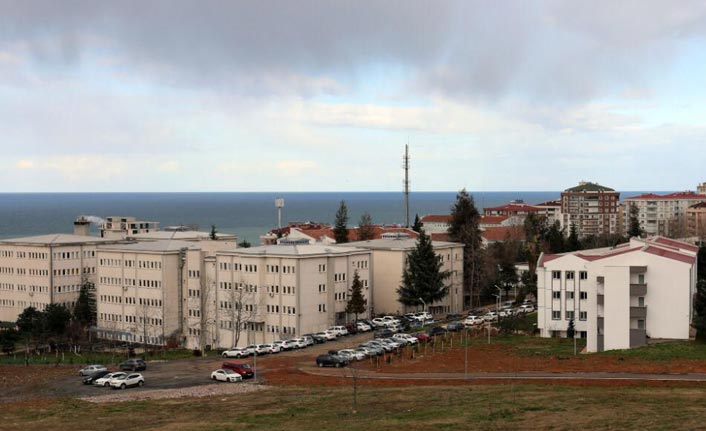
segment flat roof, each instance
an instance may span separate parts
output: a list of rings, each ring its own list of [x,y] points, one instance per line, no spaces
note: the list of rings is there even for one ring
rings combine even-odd
[[[29,245],[45,246],[54,245],[67,245],[90,244],[100,244],[115,243],[122,240],[112,239],[108,239],[99,237],[69,234],[48,234],[42,235],[1,240],[0,239],[0,244]]]
[[[346,243],[346,245],[356,247],[370,249],[407,250],[416,247],[417,239],[408,238],[406,239],[379,239]],[[432,241],[432,244],[435,249],[457,247],[463,247],[463,244],[451,242],[437,241]]]
[[[223,253],[256,256],[293,256],[291,257],[302,256],[331,255],[343,255],[355,253],[365,253],[367,250],[360,248],[328,245],[308,244],[298,244],[294,245],[268,245],[246,248],[239,248],[231,250],[218,251],[218,255]]]
[[[128,234],[128,238],[141,239],[164,240],[205,240],[210,239],[210,232],[200,231],[156,231],[152,232],[135,234]],[[216,235],[217,239],[237,239],[237,236],[233,234],[227,234],[217,233]]]
[[[139,242],[124,244],[117,244],[100,246],[98,250],[115,251],[153,252],[171,252],[178,251],[183,248],[186,248],[190,250],[200,250],[200,247],[192,242],[184,241],[173,240],[169,241],[159,241]]]

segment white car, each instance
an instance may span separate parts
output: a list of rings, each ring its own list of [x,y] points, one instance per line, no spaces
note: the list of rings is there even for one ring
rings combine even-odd
[[[520,307],[518,311],[518,312],[523,313],[529,313],[535,311],[535,309],[533,305],[529,304],[525,304],[521,306]]]
[[[225,351],[221,354],[225,358],[241,358],[249,356],[253,353],[250,349],[243,347],[235,347],[231,349]]]
[[[482,317],[478,316],[471,315],[466,317],[466,318],[463,322],[466,327],[480,325],[484,323],[485,321]]]
[[[109,383],[112,389],[124,389],[128,387],[136,386],[140,386],[140,387],[144,385],[144,378],[141,374],[137,373],[131,373],[133,374],[124,375],[110,379]]]
[[[499,312],[498,313],[498,317],[501,318],[512,316],[512,311],[508,309],[509,310],[502,310]]]
[[[255,350],[254,348],[256,354],[261,355],[272,353],[271,345],[269,344],[260,344],[255,346]]]
[[[339,355],[343,355],[355,360],[362,360],[366,358],[366,354],[361,351],[356,350],[352,349],[345,349],[337,351]]]
[[[387,326],[387,322],[381,318],[373,318],[372,320],[373,326],[374,324],[376,328],[384,327]]]
[[[431,320],[433,320],[433,317],[431,313],[424,311],[425,312],[420,312],[416,313],[417,319],[423,322],[425,322]]]
[[[482,318],[487,322],[491,322],[496,321],[498,320],[498,316],[497,312],[491,311],[490,311]]]
[[[333,332],[338,337],[348,335],[348,331],[346,327],[344,326],[333,326],[328,329],[328,330]]]
[[[267,349],[267,353],[274,354],[274,353],[278,353],[282,350],[281,349],[280,345],[272,343],[267,343],[260,346],[264,346],[266,347],[263,347]]]
[[[88,376],[96,373],[100,371],[105,371],[107,370],[105,366],[101,365],[89,365],[79,371],[79,375],[83,377],[84,376]]]
[[[401,339],[405,340],[411,345],[418,344],[419,341],[418,338],[406,333],[397,333],[392,336],[393,339]]]
[[[219,369],[211,372],[211,379],[215,381],[234,382],[232,383],[238,382],[242,382],[243,380],[241,375],[231,370],[227,369]]]
[[[293,340],[279,340],[272,343],[280,347],[281,352],[282,351],[287,351],[292,350],[297,348],[296,344],[291,341]]]
[[[295,349],[299,349],[307,347],[306,341],[302,338],[295,338],[288,340],[294,347]]]
[[[324,331],[323,332],[328,340],[334,340],[337,338],[337,334],[329,329],[328,329]]]
[[[400,320],[393,316],[386,315],[388,316],[383,316],[382,320],[388,323],[388,324],[392,323],[393,324],[400,324]]]
[[[93,382],[93,385],[98,386],[107,387],[109,386],[109,382],[112,378],[116,378],[120,376],[121,375],[126,375],[126,373],[122,372],[116,372],[114,373],[110,373],[101,378],[97,379]]]
[[[368,325],[365,323],[361,322],[357,322],[356,324],[356,328],[361,332],[367,332],[372,330],[372,328]]]

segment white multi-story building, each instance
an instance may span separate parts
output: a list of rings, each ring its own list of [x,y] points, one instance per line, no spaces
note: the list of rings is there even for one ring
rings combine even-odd
[[[221,251],[216,256],[216,289],[214,297],[216,306],[215,320],[216,326],[216,337],[213,343],[221,347],[231,347],[238,337],[238,345],[268,342],[323,330],[335,324],[341,324],[353,318],[345,312],[353,279],[356,271],[363,286],[363,295],[367,298],[372,287],[370,250],[350,247],[307,245],[272,245]],[[368,317],[370,313],[365,313],[358,318]],[[236,334],[239,321],[240,333]],[[239,302],[243,307],[238,309]]]
[[[0,241],[0,321],[15,321],[25,308],[32,307],[42,310],[50,303],[63,304],[70,309],[75,305],[82,283],[95,281],[96,271],[96,250],[98,245],[116,241],[82,235],[60,234],[44,235],[3,240]]]
[[[543,337],[565,336],[570,320],[574,321],[575,329],[580,336],[587,338],[587,351],[592,352],[635,347],[646,344],[647,338],[662,339],[688,339],[692,317],[692,301],[696,288],[696,256],[698,248],[686,243],[659,237],[653,237],[646,240],[634,238],[627,243],[611,248],[588,250],[554,255],[541,254],[537,266],[538,290],[538,327]]]
[[[149,221],[142,221],[138,220],[134,217],[122,216],[111,216],[106,218],[100,229],[100,233],[101,237],[111,239],[124,239],[129,236],[157,231],[159,226],[159,222]]]
[[[370,305],[374,314],[402,314],[409,311],[421,309],[424,305],[421,300],[418,307],[406,307],[398,301],[397,288],[402,285],[402,278],[408,254],[416,247],[417,240],[401,235],[393,239],[382,239],[366,241],[352,242],[345,245],[367,249],[372,252],[372,273],[373,285]],[[442,264],[441,270],[450,272],[450,276],[446,281],[449,288],[449,294],[442,300],[426,305],[427,310],[435,314],[459,313],[464,309],[463,274],[463,245],[458,243],[433,241],[432,245]]]
[[[625,229],[629,229],[630,207],[634,206],[638,208],[638,218],[640,226],[647,235],[658,235],[683,238],[688,236],[688,231],[687,213],[690,207],[702,202],[706,202],[706,195],[692,192],[681,192],[663,195],[651,194],[645,194],[624,199],[627,205],[625,218],[627,218]]]

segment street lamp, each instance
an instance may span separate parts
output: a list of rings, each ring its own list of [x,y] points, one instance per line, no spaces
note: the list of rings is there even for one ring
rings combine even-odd
[[[499,295],[494,295],[497,299],[496,313],[497,312],[499,312],[499,308],[502,296],[502,288],[496,285],[495,286],[499,293]]]
[[[426,302],[420,297],[418,298],[423,305],[423,311],[426,311]]]

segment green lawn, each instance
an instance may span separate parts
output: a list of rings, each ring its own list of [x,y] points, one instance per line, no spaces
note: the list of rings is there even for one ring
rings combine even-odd
[[[273,388],[265,391],[234,396],[154,401],[141,401],[95,405],[73,399],[64,399],[28,405],[3,405],[0,414],[4,431],[26,431],[54,429],[111,430],[137,429],[182,430],[314,430],[379,431],[409,429],[458,430],[478,429],[491,430],[502,429],[545,430],[602,429],[639,430],[662,429],[701,429],[706,412],[706,388],[600,387],[518,384],[501,385],[397,388],[363,387],[358,392],[357,414],[352,413],[352,388],[297,387]]]
[[[127,359],[126,352],[105,353],[85,352],[80,354],[66,353],[39,355],[30,355],[26,358],[24,352],[18,351],[11,355],[4,355],[0,357],[0,364],[14,365],[25,365],[25,358],[31,364],[74,364],[78,365],[85,364],[116,364]],[[184,349],[174,349],[176,350],[150,352],[146,355],[137,354],[138,357],[143,357],[147,360],[173,360],[193,357],[192,351]]]

